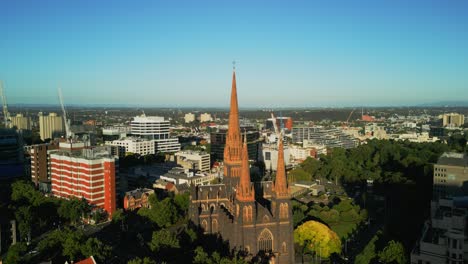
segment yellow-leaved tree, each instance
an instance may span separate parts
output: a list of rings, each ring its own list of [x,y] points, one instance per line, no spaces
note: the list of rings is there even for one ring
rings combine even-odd
[[[294,239],[295,243],[299,244],[304,250],[315,254],[323,258],[329,258],[332,253],[341,253],[341,242],[337,234],[325,225],[319,222],[315,221],[308,221],[296,228],[294,232]]]

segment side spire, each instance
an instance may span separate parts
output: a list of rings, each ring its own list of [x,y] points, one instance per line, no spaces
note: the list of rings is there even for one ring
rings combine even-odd
[[[280,136],[279,140],[278,151],[278,157],[277,170],[275,182],[275,192],[277,197],[289,197],[289,191],[286,176],[285,164],[284,159],[284,149],[282,137]]]
[[[236,195],[237,199],[241,201],[254,201],[255,199],[254,189],[252,184],[251,183],[250,172],[248,152],[247,143],[247,135],[245,132],[244,138],[244,142],[242,148],[242,157],[241,172],[239,184],[237,188]]]

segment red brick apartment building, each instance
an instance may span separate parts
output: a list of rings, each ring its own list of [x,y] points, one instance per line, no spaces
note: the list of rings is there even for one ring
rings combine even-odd
[[[51,154],[51,170],[52,192],[54,196],[61,198],[69,198],[71,197],[84,198],[91,204],[104,209],[111,216],[116,209],[116,158],[106,151],[100,151],[96,149],[84,149],[80,152],[61,151]]]

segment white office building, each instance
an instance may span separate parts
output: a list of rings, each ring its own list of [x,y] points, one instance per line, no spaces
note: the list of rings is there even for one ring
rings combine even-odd
[[[130,130],[133,137],[129,137],[117,140],[106,142],[107,145],[125,147],[125,151],[128,152],[137,153],[141,155],[154,154],[161,152],[165,153],[170,152],[176,152],[180,151],[181,146],[177,138],[170,136],[170,130],[169,132],[170,123],[162,117],[156,116],[149,116],[141,115],[134,118],[131,122]]]
[[[210,170],[210,154],[205,152],[185,151],[180,151],[182,152],[177,152],[175,155],[177,159],[177,164],[178,164],[187,169],[193,169],[197,171],[205,172],[209,172]]]

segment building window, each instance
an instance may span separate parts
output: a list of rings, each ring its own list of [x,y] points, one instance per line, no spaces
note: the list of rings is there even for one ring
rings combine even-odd
[[[282,252],[285,253],[287,252],[287,249],[286,242],[283,242],[282,245]]]
[[[214,233],[218,232],[218,221],[215,219],[213,219],[212,222],[212,233]]]
[[[201,226],[202,224],[202,229],[203,227],[204,232],[207,232],[208,228],[208,225],[206,220],[203,220]]]
[[[265,160],[271,160],[271,152],[265,152]]]
[[[258,240],[258,247],[259,251],[263,251],[267,252],[272,251],[273,240],[273,236],[271,232],[267,229],[264,229],[260,234]]]

